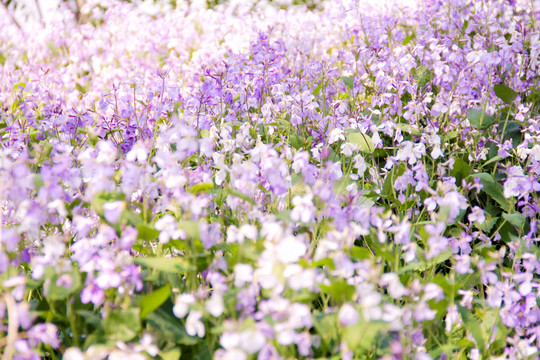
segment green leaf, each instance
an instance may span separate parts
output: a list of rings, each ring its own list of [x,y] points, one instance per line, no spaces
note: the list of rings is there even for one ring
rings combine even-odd
[[[140,224],[136,226],[136,228],[138,232],[138,238],[143,240],[150,241],[157,239],[159,235],[159,231],[148,225],[144,224]]]
[[[381,339],[380,334],[388,328],[388,323],[381,321],[370,321],[368,322],[360,321],[356,324],[351,326],[347,326],[343,328],[343,337],[349,347],[356,353],[360,353],[372,349]]]
[[[225,194],[232,196],[237,197],[251,204],[252,205],[256,205],[256,204],[255,200],[248,195],[229,187],[228,187],[224,189]]]
[[[459,133],[457,130],[456,130],[449,132],[442,136],[442,143],[446,143],[451,141],[449,140],[452,140],[458,137]]]
[[[420,272],[428,270],[437,265],[447,260],[452,256],[452,251],[448,250],[443,252],[437,256],[432,259],[409,263],[405,266],[399,269],[398,274],[400,275],[412,271],[416,271]]]
[[[304,146],[303,142],[302,137],[295,133],[294,133],[290,135],[289,139],[290,143],[294,148],[298,150],[299,149]]]
[[[131,308],[127,309],[116,309],[111,311],[103,322],[104,331],[108,338],[106,339],[120,341],[129,341],[136,337],[141,328],[140,317],[140,312],[138,308]]]
[[[495,156],[484,163],[484,166],[486,166],[494,162],[497,162],[503,159],[503,157],[499,155],[497,155]]]
[[[121,225],[124,221],[131,225],[136,227],[141,224],[142,224],[142,218],[140,214],[135,213],[129,209],[124,209],[124,210],[121,215],[119,222]],[[117,227],[118,231],[120,228],[118,225]]]
[[[146,319],[147,323],[152,327],[158,331],[163,339],[167,339],[178,344],[189,345],[194,345],[198,343],[198,339],[196,337],[192,337],[187,334],[182,323],[169,312],[162,309],[158,309],[149,315]]]
[[[360,206],[370,208],[374,205],[375,205],[375,201],[367,197],[363,196],[359,196],[357,201],[357,205]]]
[[[332,270],[335,270],[335,264],[333,260],[329,258],[324,258],[322,259],[312,263],[311,267],[316,268],[318,267],[321,268],[325,266]]]
[[[402,45],[406,45],[411,42],[414,38],[414,36],[413,35],[409,35],[405,37],[402,42]]]
[[[410,124],[403,123],[399,123],[398,125],[402,132],[404,132],[408,133],[412,135],[419,135],[421,134],[420,129],[412,127]]]
[[[354,78],[352,77],[341,77],[342,81],[345,83],[348,88],[352,90],[354,86]]]
[[[80,274],[77,268],[73,268],[68,274],[71,278],[72,282],[70,287],[67,288],[60,284],[60,285],[57,284],[58,278],[63,274],[54,274],[50,279],[50,283],[47,296],[49,300],[63,300],[67,298],[72,294],[79,291],[81,286],[81,281]]]
[[[190,270],[194,270],[192,266],[188,263],[186,259],[177,257],[172,258],[166,257],[146,257],[142,258],[134,258],[134,262],[142,266],[158,271],[176,274],[180,273],[184,273]]]
[[[357,130],[348,130],[346,134],[347,141],[359,147],[360,151],[371,154],[375,151],[375,146],[370,136],[366,134],[364,134]]]
[[[13,87],[14,90],[18,90],[19,88],[24,89],[26,87],[26,83],[22,82],[18,82],[20,83],[16,83]]]
[[[454,166],[452,170],[452,176],[456,178],[456,184],[461,184],[462,180],[470,175],[472,170],[471,166],[462,159],[461,158],[457,158],[454,163]]]
[[[320,91],[322,88],[323,83],[321,82],[313,91],[313,93],[312,91],[313,96],[317,97],[319,95]]]
[[[483,351],[485,344],[484,335],[480,325],[478,322],[468,309],[461,306],[461,305],[457,304],[458,309],[463,321],[465,328],[471,333],[477,344],[480,350]]]
[[[508,199],[505,198],[503,192],[503,186],[497,182],[489,173],[478,173],[470,176],[480,178],[483,186],[482,190],[495,201],[507,212],[511,212],[513,206]]]
[[[181,355],[181,349],[179,348],[174,348],[165,352],[161,352],[159,353],[160,357],[164,360],[179,360]]]
[[[41,174],[35,174],[33,180],[36,191],[39,191],[40,189],[44,184],[43,178],[42,178]]]
[[[494,121],[494,119],[483,111],[478,109],[469,109],[468,113],[467,114],[467,118],[473,127],[480,130],[484,130],[489,128],[489,127],[493,125]]]
[[[125,194],[120,192],[106,192],[104,191],[97,194],[91,202],[91,205],[94,210],[100,217],[104,217],[104,211],[103,206],[105,203],[120,200],[125,200]]]
[[[494,86],[494,91],[496,96],[500,99],[506,104],[510,104],[514,101],[517,96],[517,94],[514,90],[507,86],[503,84],[498,84]]]
[[[518,213],[513,213],[509,214],[507,213],[503,213],[502,216],[506,221],[522,230],[525,223],[526,219],[522,214]]]
[[[5,64],[6,58],[1,52],[0,54],[0,65],[4,66]]]
[[[416,69],[412,69],[411,74],[412,72],[414,76],[418,83],[418,88],[422,88],[429,83],[430,83],[434,76],[434,73],[429,67],[422,65]]]
[[[197,221],[189,220],[185,220],[183,221],[179,221],[179,228],[185,231],[186,235],[191,238],[194,239],[198,239],[200,236],[200,229],[199,222]]]
[[[81,94],[85,94],[88,90],[90,86],[90,83],[89,83],[84,86],[78,83],[76,83],[76,88]]]
[[[443,354],[449,355],[450,359],[454,350],[459,349],[459,347],[455,345],[450,344],[446,344],[438,347],[433,350],[430,350],[429,353],[432,358],[438,358]]]
[[[290,116],[286,116],[287,118],[288,119],[279,118],[278,121],[278,129],[287,133],[288,129],[292,129],[293,127],[290,121]]]
[[[486,213],[486,220],[481,224],[475,223],[475,227],[476,226],[480,229],[486,233],[489,233],[492,229],[494,225],[495,225],[499,218],[500,217],[493,217],[490,215]]]
[[[391,170],[385,177],[382,190],[381,195],[387,197],[393,194],[393,191],[395,179],[404,174],[406,170],[406,164],[402,161],[398,166],[394,166]]]
[[[172,285],[168,284],[154,291],[143,296],[141,302],[141,311],[140,315],[141,319],[144,319],[150,314],[157,309],[168,299],[171,292],[171,286]]]
[[[214,188],[214,184],[212,183],[200,183],[192,186],[187,190],[189,192],[196,195],[201,192],[206,192]]]
[[[318,333],[327,349],[332,350],[338,340],[338,330],[337,313],[320,313],[313,316],[313,324],[316,331]]]
[[[363,260],[368,259],[373,257],[373,254],[368,248],[364,247],[357,246],[353,246],[351,249],[351,253],[352,257],[359,260]]]
[[[343,303],[347,301],[350,301],[355,291],[355,287],[349,284],[344,280],[335,280],[329,285],[319,284],[320,289],[324,292],[330,295],[333,299],[339,303]]]
[[[193,357],[192,356],[192,360],[212,360],[213,358],[212,351],[208,342],[204,342],[197,350]]]
[[[515,122],[511,121],[510,120],[507,124],[506,129],[504,135],[504,140],[512,140],[513,146],[515,148],[522,142],[524,137],[524,133],[521,131],[523,127],[519,124]]]

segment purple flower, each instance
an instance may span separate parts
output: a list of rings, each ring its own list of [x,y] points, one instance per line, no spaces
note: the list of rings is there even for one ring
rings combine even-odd
[[[0,251],[0,274],[2,274],[7,271],[8,267],[9,269],[10,262],[9,258],[4,252]]]
[[[19,237],[13,228],[5,228],[0,230],[0,242],[3,247],[9,252],[16,252],[19,241]]]
[[[440,222],[436,224],[428,224],[425,226],[426,232],[430,234],[428,241],[429,249],[427,256],[428,259],[435,257],[446,250],[448,246],[448,238],[441,236],[446,227],[445,223]]]
[[[200,236],[203,247],[208,250],[214,246],[222,241],[222,232],[220,224],[216,222],[209,224],[203,220],[199,224],[200,232]]]
[[[84,304],[93,303],[96,307],[102,304],[105,298],[105,294],[103,290],[93,282],[91,282],[82,290],[81,295],[81,302]]]
[[[422,301],[415,307],[414,312],[414,319],[418,322],[428,321],[434,319],[436,314],[436,311],[432,310],[424,301]]]
[[[60,344],[57,333],[57,327],[50,323],[41,323],[33,326],[28,332],[29,340],[33,347],[37,347],[39,342],[49,345],[54,348],[58,348]]]
[[[481,224],[485,222],[485,217],[483,209],[477,206],[474,206],[471,210],[471,212],[468,216],[468,218],[471,223],[475,222],[479,222],[477,223]]]
[[[14,344],[14,347],[17,352],[18,353],[13,356],[13,360],[41,360],[41,358],[38,354],[31,350],[31,348],[27,340],[21,339],[17,339]]]
[[[125,202],[123,201],[114,201],[112,202],[108,202],[103,205],[104,215],[105,219],[111,223],[114,224],[118,222],[126,206]]]

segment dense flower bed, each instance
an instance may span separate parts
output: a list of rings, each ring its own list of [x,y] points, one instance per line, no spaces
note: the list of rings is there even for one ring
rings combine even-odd
[[[427,0],[409,8],[388,2],[325,2],[318,11],[292,5],[284,9],[266,2],[230,1],[211,9],[194,2],[149,13],[137,6],[115,1],[94,1],[82,10],[89,22],[78,25],[67,10],[62,22],[18,28],[0,13],[0,352],[4,359],[148,359],[272,359],[313,358],[350,359],[427,359],[538,358],[540,345],[539,273],[540,115],[540,4],[538,0],[506,1]]]

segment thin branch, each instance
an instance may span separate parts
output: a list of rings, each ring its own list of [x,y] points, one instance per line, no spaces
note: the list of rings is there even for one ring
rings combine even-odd
[[[35,4],[37,9],[40,20],[40,21],[43,25],[44,22],[44,18],[43,15],[39,1],[40,0],[35,0]]]
[[[8,314],[8,332],[6,340],[6,344],[3,353],[2,360],[11,360],[13,356],[15,348],[14,349],[14,344],[17,339],[17,332],[19,325],[19,321],[18,316],[16,310],[16,304],[10,292],[4,294],[3,299],[5,301]]]
[[[21,26],[14,16],[13,14],[8,7],[6,3],[2,0],[0,0],[0,3],[4,8],[12,22],[16,25],[19,30],[23,31],[22,27]]]

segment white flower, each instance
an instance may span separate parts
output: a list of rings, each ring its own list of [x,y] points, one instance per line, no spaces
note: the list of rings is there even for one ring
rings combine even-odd
[[[216,185],[220,185],[226,180],[227,176],[227,171],[223,169],[222,169],[218,171],[215,176],[215,181]]]
[[[217,350],[214,357],[215,359],[224,360],[246,360],[247,356],[245,352],[240,349],[234,348],[232,349],[223,350],[221,349]]]
[[[315,220],[315,212],[314,214],[315,209],[312,200],[314,195],[310,194],[307,194],[303,196],[295,195],[292,200],[294,207],[290,215],[292,220],[297,222],[301,221],[305,223],[312,222]]]
[[[280,262],[285,263],[293,263],[299,260],[307,251],[307,247],[305,243],[293,236],[288,236],[279,242],[276,247],[276,252],[277,258]]]
[[[357,174],[362,177],[367,169],[367,165],[363,157],[359,154],[354,157],[354,166],[357,170]]]
[[[330,133],[328,140],[328,144],[332,144],[340,140],[345,140],[345,136],[343,134],[343,130],[338,128],[334,128]]]
[[[440,157],[444,156],[444,155],[440,147],[440,146],[436,145],[438,146],[434,146],[431,153],[431,157],[435,159],[439,158]]]
[[[355,325],[359,320],[359,315],[357,311],[351,304],[347,303],[345,303],[340,309],[338,313],[338,319],[341,326],[348,326]]]
[[[396,160],[407,161],[411,165],[415,165],[416,161],[426,154],[425,147],[424,143],[415,144],[409,141],[402,142],[403,148],[399,150],[395,158]]]
[[[401,298],[406,292],[406,288],[402,284],[397,274],[393,273],[387,273],[382,275],[379,284],[382,286],[386,286],[388,293],[392,298],[397,299]]]
[[[224,310],[224,304],[222,295],[219,293],[213,293],[209,300],[206,303],[205,307],[206,309],[212,316],[217,317],[223,314]]]
[[[426,301],[433,299],[440,301],[444,298],[444,293],[441,287],[434,283],[429,283],[425,285],[424,289],[424,293],[423,300]]]
[[[49,202],[46,208],[56,210],[60,216],[65,217],[67,216],[67,213],[64,202],[60,199],[57,199],[53,201]]]
[[[263,348],[266,343],[266,339],[262,332],[258,330],[253,328],[254,329],[250,329],[243,331],[240,335],[240,344],[241,348],[249,354],[254,354]]]
[[[131,150],[127,153],[126,158],[126,160],[131,161],[137,161],[140,163],[144,163],[148,161],[148,152],[146,148],[143,143],[139,141],[134,144]]]
[[[341,150],[342,154],[346,156],[350,156],[359,149],[356,145],[349,142],[345,142],[345,143],[341,145]]]
[[[287,279],[287,283],[290,288],[294,290],[299,290],[304,288],[309,289],[313,289],[315,285],[315,277],[316,275],[313,269],[306,269],[301,266],[297,264],[289,264],[283,272],[283,276]]]
[[[234,283],[235,287],[240,287],[244,285],[245,283],[249,283],[252,281],[253,277],[253,269],[251,265],[247,264],[236,264],[234,268]]]
[[[142,337],[139,342],[139,345],[134,346],[134,350],[138,352],[146,351],[150,356],[155,357],[156,357],[159,351],[158,347],[152,344],[153,343],[153,339],[151,335],[149,333],[145,333]]]
[[[67,349],[66,350],[63,356],[63,359],[68,360],[84,360],[85,358],[83,353],[80,349],[73,347]]]
[[[175,240],[185,237],[185,232],[177,227],[178,225],[175,220],[173,216],[169,214],[165,214],[165,215],[155,222],[155,226],[156,230],[160,231],[159,240],[160,243],[168,243],[171,238]]]
[[[186,320],[186,331],[188,335],[193,336],[197,336],[203,338],[205,335],[205,327],[201,320],[202,316],[202,312],[195,310],[191,311]]]
[[[535,161],[540,162],[540,145],[536,144],[538,145],[534,145],[530,152],[529,156],[531,156]]]
[[[240,227],[239,231],[240,235],[244,238],[246,238],[252,241],[258,240],[257,239],[257,233],[258,235],[257,229],[254,225],[248,224],[244,224]]]
[[[312,325],[311,311],[309,307],[305,304],[297,303],[293,303],[288,310],[289,313],[288,324],[292,329],[297,329],[305,327],[310,328]]]
[[[193,304],[195,301],[195,297],[191,294],[182,294],[177,296],[173,310],[174,315],[178,318],[182,318],[188,313],[189,309],[189,305]]]

